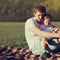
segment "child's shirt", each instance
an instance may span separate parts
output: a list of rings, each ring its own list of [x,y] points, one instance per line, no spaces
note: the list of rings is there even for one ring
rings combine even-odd
[[[50,24],[47,28],[44,24],[42,25],[40,25],[40,29],[47,32],[50,32],[53,27],[54,29],[54,25]]]

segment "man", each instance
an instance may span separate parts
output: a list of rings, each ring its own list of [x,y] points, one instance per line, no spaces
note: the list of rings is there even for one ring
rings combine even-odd
[[[60,34],[56,33],[52,33],[43,31],[39,28],[42,23],[43,25],[43,20],[45,13],[46,15],[46,11],[45,7],[41,6],[36,6],[34,9],[34,17],[31,18],[26,21],[25,26],[25,35],[29,48],[32,52],[32,53],[36,55],[40,55],[44,57],[44,56],[44,53],[46,55],[45,52],[44,48],[42,46],[42,42],[43,38],[42,40],[43,37],[50,39],[48,38],[55,38],[55,37],[59,38],[60,36]],[[47,56],[45,56],[46,58],[48,55],[47,53]],[[51,56],[49,56],[49,57],[50,57]]]

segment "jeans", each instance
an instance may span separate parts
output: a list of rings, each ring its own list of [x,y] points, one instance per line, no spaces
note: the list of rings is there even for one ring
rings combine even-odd
[[[48,46],[47,44],[46,49],[42,56],[45,58],[47,58],[45,57],[49,58],[51,57],[50,53],[59,53],[60,51],[60,45],[57,40],[58,39],[49,39],[48,41],[47,39]]]

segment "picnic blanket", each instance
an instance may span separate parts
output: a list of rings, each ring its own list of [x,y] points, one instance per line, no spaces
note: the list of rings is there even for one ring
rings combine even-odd
[[[33,55],[31,51],[30,52],[29,48],[20,48],[16,47],[6,46],[1,45],[0,48],[0,60],[40,60],[40,55]],[[55,60],[55,59],[54,58],[54,60]]]

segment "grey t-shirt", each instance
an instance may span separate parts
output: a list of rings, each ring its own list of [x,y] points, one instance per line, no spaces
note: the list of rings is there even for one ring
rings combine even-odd
[[[42,39],[42,38],[31,31],[29,28],[31,28],[35,26],[38,26],[36,27],[40,28],[40,26],[42,23],[41,24],[37,23],[35,19],[34,18],[33,16],[32,18],[28,19],[25,24],[25,37],[27,42],[30,49],[30,51],[31,49],[33,53],[36,54],[43,54],[41,53],[45,51],[43,50],[42,45],[42,41],[41,43]]]

